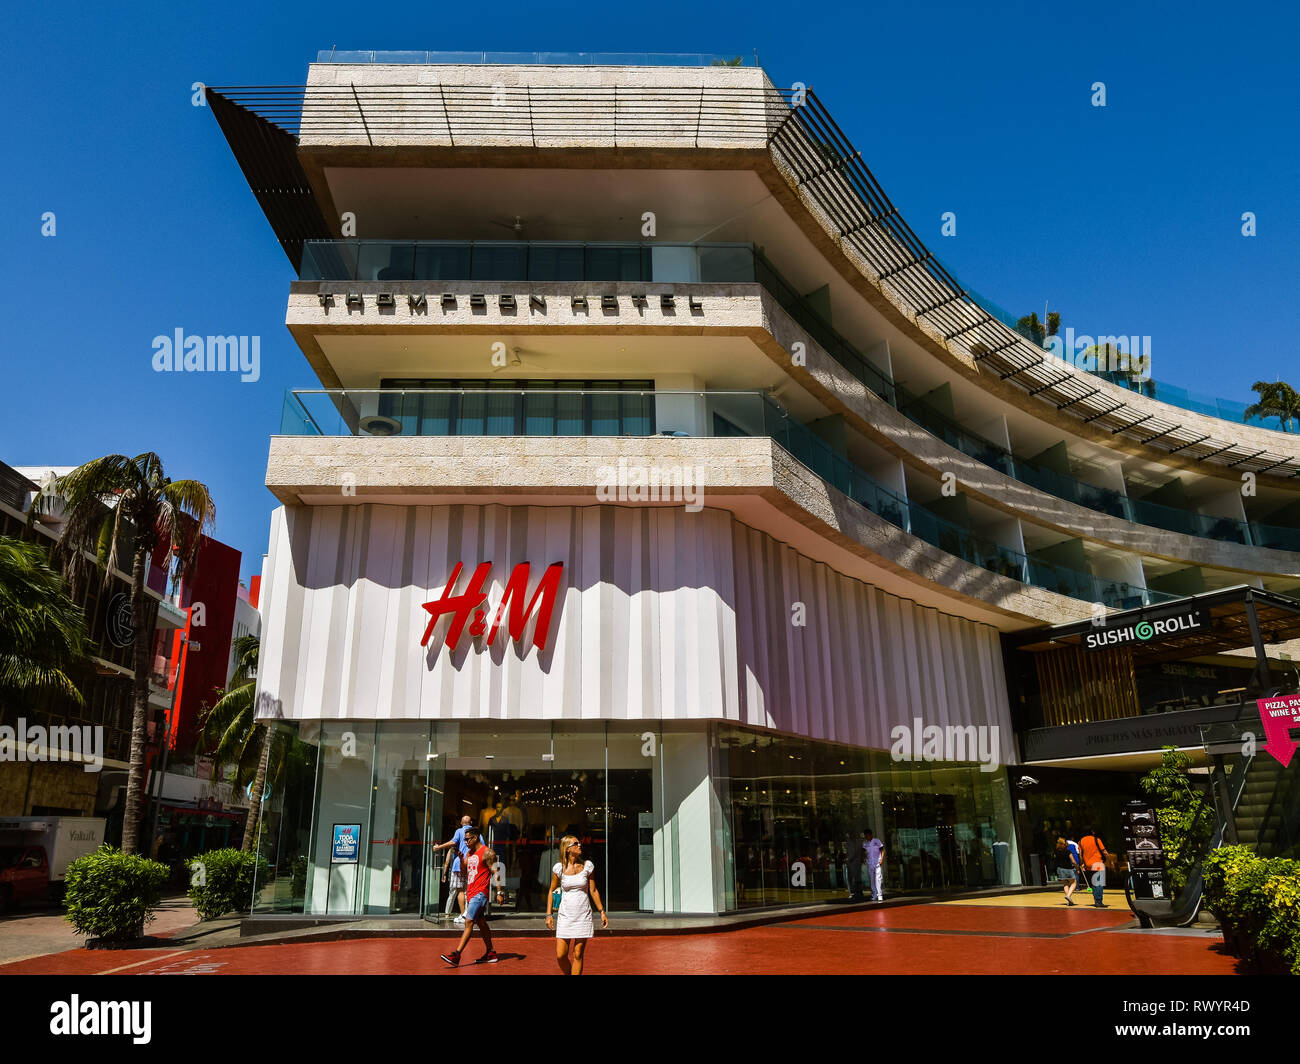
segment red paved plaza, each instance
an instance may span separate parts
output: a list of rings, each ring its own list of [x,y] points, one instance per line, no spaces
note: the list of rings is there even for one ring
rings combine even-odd
[[[1235,974],[1236,962],[1224,952],[1217,932],[1144,932],[1128,929],[1132,916],[1125,907],[1104,911],[1081,906],[1070,909],[1027,900],[1023,903],[915,905],[801,919],[731,932],[698,935],[600,936],[588,947],[587,974],[1173,974]],[[497,937],[502,963],[449,970],[438,957],[454,943],[450,938],[369,939],[192,950],[71,951],[0,966],[0,974],[438,974],[493,977],[513,973],[546,974],[556,972],[551,938]],[[476,959],[483,950],[476,934],[466,957]]]

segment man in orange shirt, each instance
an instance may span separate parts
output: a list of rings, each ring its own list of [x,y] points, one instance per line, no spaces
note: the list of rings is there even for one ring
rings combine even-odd
[[[1079,841],[1082,865],[1091,872],[1091,885],[1096,907],[1106,907],[1103,902],[1105,884],[1107,852],[1103,842],[1091,827],[1085,829],[1083,836]]]

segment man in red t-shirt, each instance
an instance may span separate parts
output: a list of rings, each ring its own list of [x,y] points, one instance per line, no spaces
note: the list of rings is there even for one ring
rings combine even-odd
[[[458,967],[463,952],[469,941],[475,924],[479,927],[486,949],[479,963],[496,963],[500,958],[493,948],[491,934],[484,911],[487,903],[489,888],[496,857],[492,850],[480,842],[479,830],[471,825],[463,828],[467,852],[463,860],[466,891],[465,925],[458,947],[449,954],[441,955],[441,959],[453,967]],[[496,892],[498,902],[504,901],[504,893],[499,887]]]

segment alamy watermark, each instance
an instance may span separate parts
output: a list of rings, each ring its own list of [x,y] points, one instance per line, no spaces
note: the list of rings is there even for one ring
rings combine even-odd
[[[687,512],[698,512],[702,510],[706,469],[700,466],[643,464],[619,458],[617,466],[604,465],[597,468],[596,498],[601,502],[682,503]]]
[[[155,372],[226,372],[239,373],[241,382],[252,383],[260,379],[260,336],[232,335],[186,335],[183,329],[177,327],[171,336],[157,335],[152,342],[153,352],[152,365]]]
[[[1086,372],[1128,374],[1134,381],[1143,382],[1151,379],[1151,339],[1149,335],[1138,336],[1108,335],[1093,337],[1085,334],[1077,335],[1072,327],[1067,327],[1063,334],[1048,336],[1044,342],[1047,349],[1056,357]]]
[[[104,731],[103,726],[28,726],[25,718],[18,718],[16,726],[0,725],[0,762],[81,762],[85,772],[99,772],[103,767]]]
[[[115,1036],[130,1037],[134,1045],[145,1045],[151,1042],[151,1002],[136,1000],[103,1001],[99,1000],[83,1000],[75,993],[67,1000],[57,1000],[51,1003],[49,1030],[52,1036]]]
[[[991,773],[999,769],[999,726],[975,725],[924,725],[922,718],[914,718],[912,725],[900,724],[891,729],[891,760],[895,762],[979,762],[981,772]]]

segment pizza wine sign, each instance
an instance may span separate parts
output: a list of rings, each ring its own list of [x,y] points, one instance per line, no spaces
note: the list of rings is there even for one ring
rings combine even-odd
[[[452,618],[446,639],[446,645],[454,651],[467,625],[472,637],[478,638],[487,633],[487,646],[493,645],[504,617],[510,638],[517,642],[522,639],[530,619],[537,614],[532,644],[540,650],[545,650],[564,563],[554,562],[546,569],[526,606],[524,605],[531,566],[526,561],[515,566],[507,582],[500,602],[490,623],[487,618],[490,610],[485,589],[492,562],[478,564],[463,593],[454,593],[464,564],[458,561],[440,597],[422,605],[430,615],[420,646],[427,646],[440,619],[449,614]]]

